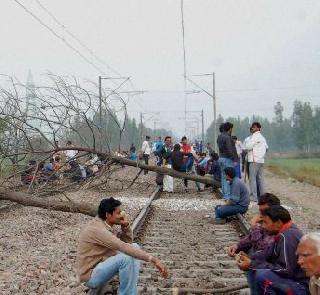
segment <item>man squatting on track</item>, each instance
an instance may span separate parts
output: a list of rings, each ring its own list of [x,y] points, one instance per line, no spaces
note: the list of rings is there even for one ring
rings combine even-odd
[[[252,253],[247,254],[241,250],[237,259],[239,268],[248,272],[249,285],[251,289],[251,294],[255,294],[275,295],[279,294],[294,295],[305,295],[309,294],[308,286],[309,280],[299,264],[297,254],[297,247],[302,236],[302,232],[298,228],[292,221],[289,211],[280,205],[274,205],[261,211],[262,225],[264,229],[272,238],[271,242],[261,249],[256,251],[251,246]],[[259,240],[265,239],[265,234]]]
[[[120,282],[119,291],[119,295],[128,295],[137,294],[137,284],[140,266],[140,260],[152,263],[159,271],[162,277],[166,278],[168,275],[167,267],[156,257],[152,256],[140,249],[137,244],[132,244],[133,238],[133,233],[125,213],[120,208],[121,202],[111,197],[107,199],[103,199],[100,204],[98,210],[98,215],[84,228],[80,234],[78,252],[78,274],[81,282],[84,282],[86,286],[90,289],[91,295],[99,294],[101,288],[114,276],[118,273]],[[121,225],[121,232],[116,235],[113,225]]]
[[[242,238],[241,238],[239,242],[235,244],[230,246],[228,250],[228,254],[230,257],[234,257],[241,251],[245,252],[252,258],[263,255],[264,251],[273,241],[272,235],[269,234],[262,225],[263,217],[262,219],[261,212],[265,209],[275,205],[280,205],[280,201],[278,197],[270,193],[266,193],[260,197],[258,204],[259,208],[259,213],[252,218],[251,223],[251,227],[248,234]],[[253,271],[249,270],[247,273],[249,286],[250,288],[251,294],[257,294],[256,290],[255,285],[250,285],[251,281],[252,281]]]

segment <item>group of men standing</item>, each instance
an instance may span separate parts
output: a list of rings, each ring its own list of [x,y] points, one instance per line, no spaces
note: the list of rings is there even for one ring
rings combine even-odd
[[[218,137],[217,142],[219,149],[219,163],[222,171],[221,178],[221,186],[223,195],[225,199],[230,199],[230,186],[223,171],[228,167],[237,167],[240,162],[240,157],[244,154],[246,158],[247,168],[246,166],[249,179],[250,193],[250,197],[251,201],[257,202],[260,195],[263,195],[266,191],[263,173],[264,160],[268,147],[266,140],[261,133],[261,124],[258,122],[253,122],[250,128],[250,135],[243,142],[241,146],[241,153],[237,152],[236,143],[232,137],[233,123],[227,122],[220,125],[220,134]]]

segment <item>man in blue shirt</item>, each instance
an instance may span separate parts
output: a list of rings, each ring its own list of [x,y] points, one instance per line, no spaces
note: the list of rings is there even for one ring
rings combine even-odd
[[[238,213],[242,214],[246,212],[250,203],[249,192],[245,184],[236,176],[236,172],[234,167],[226,167],[224,171],[226,179],[230,186],[230,198],[227,200],[225,205],[220,205],[216,206],[215,211],[215,218],[209,222],[217,224],[222,224],[226,222],[226,218],[230,216],[236,215]]]

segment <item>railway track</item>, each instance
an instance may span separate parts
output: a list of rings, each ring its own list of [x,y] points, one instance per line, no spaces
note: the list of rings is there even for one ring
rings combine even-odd
[[[165,280],[160,277],[151,264],[143,263],[139,279],[139,294],[147,295],[156,294],[239,294],[239,289],[246,287],[246,279],[244,273],[238,269],[234,260],[227,256],[226,249],[231,243],[238,241],[239,237],[247,227],[242,218],[223,225],[215,225],[208,223],[205,215],[212,214],[215,203],[219,203],[218,196],[214,200],[212,193],[206,192],[200,194],[194,193],[181,193],[167,194],[156,191],[152,196],[133,224],[134,233],[138,242],[148,253],[156,255],[167,264],[171,276]]]

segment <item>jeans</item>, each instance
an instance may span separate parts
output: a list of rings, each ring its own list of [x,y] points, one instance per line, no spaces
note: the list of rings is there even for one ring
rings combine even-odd
[[[246,207],[239,205],[219,205],[215,207],[215,217],[218,218],[224,218],[235,215],[238,213],[242,214],[246,212],[248,209],[248,207]]]
[[[251,198],[254,201],[258,201],[258,197],[262,195],[266,192],[264,181],[263,168],[264,164],[262,163],[258,163],[250,162],[249,165],[249,182],[250,186]],[[259,188],[259,195],[258,192],[258,186]]]
[[[255,280],[255,272],[254,270],[250,270],[246,272],[247,277],[248,285],[250,289],[250,294],[253,295],[259,295],[257,288],[257,286]]]
[[[137,283],[139,274],[140,266],[140,261],[132,257],[122,253],[113,256],[108,258],[104,261],[98,264],[93,270],[89,281],[84,284],[91,289],[97,289],[101,287],[107,283],[111,278],[117,274],[119,274],[119,279],[120,283],[119,290],[119,295],[130,295],[137,294]],[[136,247],[140,247],[136,244],[131,244]]]
[[[231,159],[220,157],[218,161],[220,167],[221,173],[221,185],[223,197],[226,199],[229,199],[230,197],[230,186],[225,177],[224,169],[228,167],[234,167],[233,161]]]
[[[305,295],[309,294],[308,290],[308,286],[302,284],[290,279],[282,277],[270,270],[264,269],[256,270],[251,282],[249,285],[254,284],[256,285],[257,294],[272,295],[279,295],[283,294],[284,295],[288,294],[297,295]],[[270,282],[270,284],[267,283]],[[291,293],[288,292],[291,291]]]
[[[237,176],[240,180],[241,178],[241,169],[240,160],[238,160],[237,165],[235,166],[236,174],[236,178]]]
[[[180,168],[180,171],[183,172],[187,172],[192,170],[193,163],[194,159],[193,156],[191,156],[187,158],[186,162],[184,162]]]

